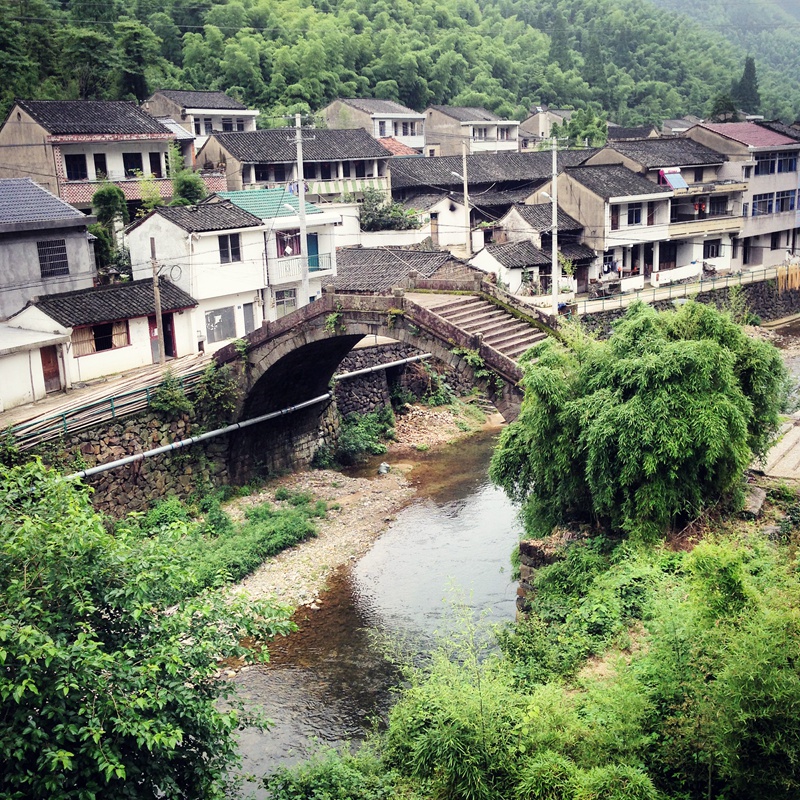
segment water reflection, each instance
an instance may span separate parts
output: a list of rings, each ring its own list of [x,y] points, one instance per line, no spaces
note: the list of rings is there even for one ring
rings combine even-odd
[[[410,643],[421,653],[432,647],[435,633],[446,630],[454,618],[449,597],[468,609],[487,627],[494,622],[513,619],[516,587],[510,578],[509,553],[520,535],[514,509],[502,493],[488,483],[487,470],[496,435],[483,434],[437,452],[421,454],[410,478],[419,487],[420,499],[405,509],[353,569],[343,569],[331,580],[319,611],[303,611],[297,620],[301,630],[272,648],[272,664],[243,671],[236,679],[243,697],[263,708],[276,725],[263,735],[248,729],[239,739],[247,772],[263,776],[280,764],[293,763],[312,754],[320,742],[331,744],[362,739],[374,719],[384,718],[391,701],[391,688],[400,678],[375,640],[384,637]],[[376,474],[373,463],[368,474]]]

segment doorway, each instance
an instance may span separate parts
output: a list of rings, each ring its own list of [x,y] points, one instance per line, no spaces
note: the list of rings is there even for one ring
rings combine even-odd
[[[162,322],[164,333],[164,344],[165,356],[173,359],[176,355],[173,315],[172,313],[164,313],[162,316]],[[159,363],[159,356],[158,333],[156,318],[154,315],[148,318],[148,324],[150,336],[152,363]]]
[[[59,391],[63,388],[60,375],[57,346],[47,346],[40,349],[42,368],[46,393],[51,393]]]

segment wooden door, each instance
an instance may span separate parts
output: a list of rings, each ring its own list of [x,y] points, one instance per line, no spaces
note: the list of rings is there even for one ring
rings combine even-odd
[[[62,387],[58,359],[58,355],[56,346],[47,346],[40,349],[45,388],[46,393],[50,393],[60,391]]]

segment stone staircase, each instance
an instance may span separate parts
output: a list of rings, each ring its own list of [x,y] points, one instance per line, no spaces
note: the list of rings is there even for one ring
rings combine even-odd
[[[800,414],[794,414],[783,426],[781,431],[782,437],[769,452],[764,465],[756,465],[756,469],[771,477],[781,478],[800,479]]]
[[[493,303],[475,296],[462,296],[429,309],[461,329],[473,334],[481,334],[484,343],[510,358],[516,360],[531,346],[545,338],[546,334],[537,328],[517,318]]]

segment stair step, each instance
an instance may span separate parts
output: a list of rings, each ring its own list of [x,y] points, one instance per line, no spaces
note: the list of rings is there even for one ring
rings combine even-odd
[[[537,344],[538,340],[534,340],[526,337],[518,337],[489,345],[503,354],[510,355],[512,351],[524,350]]]
[[[506,318],[501,319],[484,325],[478,326],[475,332],[479,332],[483,334],[485,338],[495,334],[495,333],[516,330],[534,330],[529,326]],[[460,326],[465,329],[470,330],[470,326]]]
[[[537,342],[533,342],[531,343],[521,344],[510,349],[502,351],[506,356],[514,360],[516,360],[525,352]]]
[[[464,307],[468,305],[481,305],[487,302],[478,297],[468,296],[470,297],[460,297],[456,300],[439,305],[433,306],[430,310],[441,316],[447,316],[450,312]]]
[[[521,340],[538,341],[544,338],[544,334],[535,331],[520,329],[512,329],[505,331],[498,331],[489,336],[485,335],[483,337],[484,342],[496,348],[506,342]]]
[[[477,309],[473,311],[469,311],[455,315],[444,317],[450,322],[459,326],[465,324],[478,322],[482,320],[505,319],[510,319],[502,310],[488,309]]]

